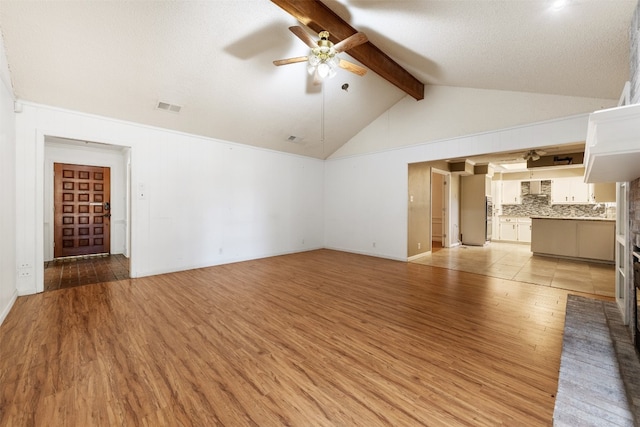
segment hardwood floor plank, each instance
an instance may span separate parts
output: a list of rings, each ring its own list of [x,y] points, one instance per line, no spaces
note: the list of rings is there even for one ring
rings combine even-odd
[[[19,298],[0,329],[0,425],[128,425],[383,426],[438,426],[549,425],[552,418],[561,352],[565,305],[569,291],[418,264],[411,264],[327,250],[321,250],[137,279],[129,279],[67,289]]]

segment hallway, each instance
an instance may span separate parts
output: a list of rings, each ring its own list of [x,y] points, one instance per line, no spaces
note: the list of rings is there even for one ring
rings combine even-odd
[[[104,282],[115,281],[129,278],[129,259],[120,253],[115,255],[105,255],[63,258],[47,262],[45,262],[44,277],[44,292],[48,291]]]

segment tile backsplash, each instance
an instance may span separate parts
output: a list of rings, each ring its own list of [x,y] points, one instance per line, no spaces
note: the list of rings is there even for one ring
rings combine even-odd
[[[541,193],[537,195],[530,194],[530,183],[526,181],[521,182],[521,204],[503,204],[501,215],[521,217],[538,216],[563,217],[600,217],[615,218],[615,208],[604,204],[551,204],[551,180],[543,180],[541,183]]]

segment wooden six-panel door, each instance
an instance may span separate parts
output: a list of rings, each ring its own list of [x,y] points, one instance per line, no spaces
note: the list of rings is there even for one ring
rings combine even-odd
[[[101,167],[54,163],[54,258],[73,256],[106,253],[110,253],[110,167]]]

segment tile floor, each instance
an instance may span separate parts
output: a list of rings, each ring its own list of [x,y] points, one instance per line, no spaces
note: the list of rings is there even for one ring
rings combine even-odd
[[[613,264],[609,264],[586,262],[549,257],[533,256],[529,245],[505,243],[501,242],[492,242],[485,246],[461,246],[439,249],[412,262],[507,279],[610,297],[615,297],[615,270]]]
[[[129,277],[129,260],[123,255],[120,254],[116,255],[104,255],[66,258],[45,262],[44,275],[44,291],[48,291],[110,281],[126,279]]]

